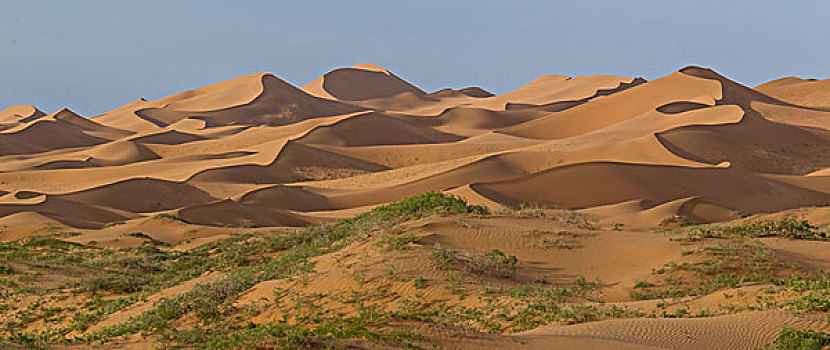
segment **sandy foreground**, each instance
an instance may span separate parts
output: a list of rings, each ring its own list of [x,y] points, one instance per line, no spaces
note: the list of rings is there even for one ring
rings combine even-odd
[[[609,76],[543,76],[514,91],[497,96],[478,86],[427,93],[382,67],[366,64],[332,71],[300,88],[267,73],[255,74],[152,101],[141,99],[89,119],[66,108],[48,115],[33,106],[12,106],[0,114],[0,279],[1,333],[8,346],[139,348],[167,346],[421,348],[673,348],[754,349],[772,343],[786,327],[830,331],[826,315],[830,283],[822,272],[830,266],[830,242],[826,242],[830,213],[830,82],[786,77],[750,89],[706,68],[688,67],[656,80]],[[361,213],[429,192],[448,194],[489,211],[442,210],[371,220]],[[181,304],[220,284],[224,293],[214,306]],[[168,302],[181,306],[160,324],[146,321]],[[341,331],[301,333],[323,324]],[[297,260],[274,263],[296,252]]]

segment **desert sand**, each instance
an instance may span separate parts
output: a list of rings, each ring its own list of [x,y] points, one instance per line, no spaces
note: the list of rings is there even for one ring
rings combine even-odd
[[[681,296],[635,297],[637,285],[665,285],[652,271],[677,263],[700,264],[722,236],[685,242],[665,232],[678,226],[724,223],[730,225],[795,216],[808,219],[820,231],[830,220],[830,80],[783,78],[750,89],[708,68],[688,67],[650,82],[638,77],[545,75],[508,93],[494,94],[479,86],[426,92],[381,66],[363,64],[334,70],[298,88],[269,73],[254,74],[151,101],[142,98],[97,116],[81,116],[66,107],[48,115],[34,106],[12,106],[0,112],[0,241],[13,245],[36,238],[55,237],[68,244],[116,251],[151,246],[181,254],[266,231],[301,232],[305,227],[338,222],[380,206],[431,191],[455,195],[499,215],[480,217],[431,216],[402,224],[395,232],[412,235],[401,255],[378,249],[386,240],[370,232],[336,252],[309,257],[316,266],[301,279],[268,278],[250,285],[225,304],[251,310],[251,324],[306,323],[296,312],[302,295],[316,295],[327,315],[353,316],[359,313],[347,295],[359,296],[382,308],[417,299],[421,304],[510,313],[492,306],[511,298],[501,294],[488,302],[482,280],[502,290],[535,284],[572,287],[575,280],[599,281],[581,293],[556,300],[563,305],[590,305],[595,315],[554,320],[535,315],[527,328],[485,316],[469,321],[399,319],[383,327],[421,334],[413,344],[436,344],[450,348],[758,348],[773,341],[785,326],[830,331],[823,314],[796,312],[786,307],[754,308],[755,296],[766,297],[757,279]],[[88,325],[60,334],[65,340],[95,334],[153,310],[158,301],[183,293],[202,283],[222,281],[231,269],[218,267],[145,293],[100,315]],[[830,268],[830,253],[805,242],[764,237],[760,245],[784,264],[768,271],[775,279]],[[474,256],[496,249],[520,261],[508,280],[498,276],[475,277],[477,270],[451,271],[434,266],[429,255],[437,246]],[[22,342],[11,334],[43,332],[51,320],[23,322],[9,312],[2,321],[20,323],[5,328],[8,346]],[[76,295],[64,302],[24,293],[6,297],[11,310],[37,302],[62,307],[87,300]],[[133,332],[95,346],[129,348],[165,344],[162,336],[139,337]],[[398,347],[400,343],[365,338],[348,343],[313,343],[374,348]],[[44,283],[52,288],[84,278],[75,270],[60,272]],[[767,295],[781,305],[801,295],[782,287]],[[43,266],[22,266],[6,255],[0,263],[34,274]],[[186,328],[200,322],[187,314],[174,324]],[[383,289],[388,294],[372,299],[362,293]],[[616,317],[607,311],[612,304],[622,310]],[[685,270],[686,284],[699,282]],[[427,285],[412,286],[417,277]],[[108,291],[107,300],[120,296]],[[752,295],[741,299],[724,295]]]

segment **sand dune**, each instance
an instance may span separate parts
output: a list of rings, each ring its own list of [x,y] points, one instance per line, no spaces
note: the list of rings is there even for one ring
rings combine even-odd
[[[778,211],[790,208],[825,204],[830,202],[830,195],[772,181],[739,169],[701,169],[667,166],[615,163],[585,163],[556,168],[519,178],[492,183],[472,184],[473,189],[489,198],[493,198],[500,202],[511,202],[516,205],[522,202],[539,203],[565,208],[584,208],[641,199],[659,203],[694,196],[702,196],[731,209],[753,213]]]
[[[147,179],[132,179],[78,192],[60,195],[56,197],[76,202],[88,203],[135,213],[143,213],[158,212],[215,200],[206,193],[187,184]],[[153,197],[142,195],[146,193],[154,193]]]
[[[140,101],[135,102],[129,107],[125,106],[118,110],[95,117],[94,119],[106,125],[126,125],[122,128],[135,131],[152,129],[152,124],[156,127],[164,127],[188,118],[203,119],[208,125],[255,124],[280,125],[288,124],[312,117],[342,114],[359,110],[360,108],[311,96],[270,74],[260,73],[240,77],[229,81],[194,90],[181,93],[150,102]]]
[[[300,216],[291,212],[283,210],[277,210],[270,208],[264,208],[254,205],[247,205],[235,202],[231,200],[225,200],[188,207],[178,210],[178,215],[191,223],[211,226],[228,225],[233,225],[243,227],[271,227],[304,226],[308,225],[309,221],[304,219]]]
[[[792,106],[759,102],[752,102],[752,109],[756,111],[766,119],[781,123],[810,127],[820,129],[826,129],[830,128],[830,111]]]
[[[778,79],[756,86],[754,89],[777,99],[798,105],[812,107],[823,107],[830,108],[830,79],[821,80],[811,79],[804,79],[793,77],[786,77]]]
[[[285,144],[274,161],[267,165],[242,165],[211,169],[198,173],[189,180],[193,182],[244,183],[262,184],[314,180],[321,180],[352,176],[359,174],[387,170],[385,166],[339,154],[325,151],[317,148],[292,141]]]
[[[426,144],[459,141],[461,137],[448,133],[442,132],[426,127],[421,127],[402,118],[378,113],[369,113],[355,116],[338,122],[334,124],[317,128],[300,138],[300,142],[311,144],[342,146],[398,145],[403,144]]]
[[[0,143],[6,146],[0,151],[0,155],[23,154],[28,154],[44,152],[50,150],[98,145],[113,140],[106,137],[111,135],[104,128],[99,129],[97,123],[87,124],[86,119],[76,120],[76,114],[63,110],[54,114],[40,118],[28,123],[24,123],[3,131],[0,135]]]
[[[12,214],[28,212],[36,213],[40,214],[67,226],[79,228],[101,228],[107,223],[120,221],[138,216],[136,214],[128,213],[123,211],[107,209],[84,203],[74,202],[66,200],[53,196],[46,196],[41,203],[33,204],[0,204],[0,215],[5,216]]]
[[[704,319],[660,320],[645,319],[623,320],[615,320],[571,327],[545,327],[516,336],[520,339],[537,344],[556,344],[559,339],[577,338],[585,341],[589,339],[595,341],[598,347],[604,341],[619,342],[621,347],[632,346],[642,346],[652,348],[691,349],[709,348],[726,349],[745,349],[760,348],[773,340],[784,326],[825,330],[826,324],[817,317],[795,315],[786,311],[767,311],[738,315]]]
[[[501,112],[480,108],[457,107],[449,109],[439,115],[438,118],[441,124],[436,129],[449,132],[462,133],[466,136],[473,136],[480,133],[487,132],[517,124],[542,116],[545,113],[534,111],[505,111]]]
[[[722,99],[722,89],[718,82],[691,76],[678,72],[665,77],[643,84],[597,100],[590,103],[583,104],[536,120],[500,130],[502,132],[518,136],[545,139],[553,139],[577,136],[584,133],[598,130],[654,110],[658,107],[674,102],[682,101],[714,105],[716,101]]]
[[[456,90],[457,89],[447,88],[443,89],[427,94],[430,96],[441,98],[444,97],[457,97],[463,95],[471,97],[482,98],[492,97],[496,95],[480,87],[468,87]]]
[[[408,92],[418,95],[426,95],[424,91],[407,82],[385,69],[372,64],[361,64],[350,68],[342,68],[331,71],[304,86],[302,90],[314,96],[331,99],[347,101],[361,101],[389,97]]]
[[[431,190],[463,192],[493,206],[514,206],[524,202],[583,209],[597,207],[596,213],[621,220],[643,214],[642,226],[652,225],[662,216],[677,212],[701,223],[729,219],[732,211],[767,212],[827,203],[830,189],[817,179],[830,167],[830,112],[803,105],[790,97],[820,90],[820,81],[784,79],[759,86],[757,91],[741,85],[707,68],[689,67],[654,81],[611,76],[543,76],[509,93],[494,95],[481,88],[446,89],[428,94],[384,68],[367,64],[332,71],[299,89],[268,73],[254,74],[151,101],[142,98],[89,120],[66,109],[47,115],[32,106],[13,106],[0,113],[0,160],[0,191],[33,191],[46,199],[37,205],[9,196],[6,213],[34,212],[89,227],[121,218],[179,209],[203,225],[254,222],[258,225],[300,225],[307,221],[300,213],[351,211]],[[77,220],[69,220],[53,206],[88,208]],[[613,204],[646,203],[617,212]],[[101,209],[101,219],[90,215],[92,207]],[[282,219],[266,219],[270,212]]]
[[[26,123],[47,115],[35,107],[30,105],[16,105],[8,107],[4,110],[0,111],[0,130],[12,127],[20,123]]]
[[[607,94],[613,91],[626,89],[631,84],[635,85],[639,84],[640,80],[629,78],[602,75],[594,76],[577,77],[573,78],[559,75],[552,75],[538,78],[528,84],[508,93],[492,97],[473,105],[477,107],[497,110],[505,108],[507,104],[543,105],[566,101],[577,101]]]
[[[759,117],[754,111],[749,111],[740,123],[709,126],[688,126],[671,130],[658,135],[661,142],[671,151],[685,158],[712,164],[728,161],[734,166],[764,173],[788,173],[805,174],[830,165],[830,135],[825,132],[818,132],[782,124],[778,124]],[[755,140],[767,140],[762,143],[755,143]]]

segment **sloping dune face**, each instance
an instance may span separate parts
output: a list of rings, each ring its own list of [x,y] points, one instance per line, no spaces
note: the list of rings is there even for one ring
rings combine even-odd
[[[511,92],[495,95],[481,88],[444,89],[430,94],[385,69],[372,64],[333,70],[299,89],[268,73],[249,75],[152,101],[142,99],[89,119],[64,109],[48,115],[32,106],[13,106],[0,113],[0,217],[13,216],[10,225],[31,218],[78,228],[100,228],[115,222],[168,213],[202,225],[300,226],[339,217],[425,191],[458,193],[491,206],[516,207],[529,204],[620,216],[619,207],[628,218],[645,217],[643,225],[661,221],[655,215],[690,215],[702,222],[732,218],[732,213],[761,213],[830,204],[830,189],[823,180],[830,171],[830,113],[826,81],[785,78],[750,89],[706,68],[688,67],[653,81],[604,75],[580,77],[545,75]]]
[[[141,132],[167,127],[183,120],[190,119],[204,120],[208,126],[245,125],[284,125],[310,118],[343,114],[360,110],[363,108],[314,97],[270,74],[260,73],[240,77],[229,81],[194,90],[184,92],[154,101],[137,101],[132,104],[94,118],[94,120],[105,125]]]
[[[16,105],[0,111],[0,128],[7,128],[45,116],[46,114],[35,107],[30,105]]]
[[[830,79],[821,80],[809,79],[802,79],[794,77],[787,77],[768,82],[755,87],[756,90],[768,95],[784,101],[798,105],[812,107],[830,107]]]

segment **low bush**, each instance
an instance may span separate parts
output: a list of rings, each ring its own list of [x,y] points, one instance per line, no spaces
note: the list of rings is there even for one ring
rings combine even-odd
[[[685,235],[686,240],[694,241],[706,238],[723,238],[733,236],[764,237],[769,237],[773,236],[793,239],[814,240],[828,240],[828,234],[818,226],[812,224],[806,220],[801,220],[793,216],[791,216],[778,220],[769,220],[753,221],[735,226],[729,226],[721,224],[708,224],[684,227],[672,231],[677,234]]]
[[[780,350],[820,350],[830,345],[830,333],[821,332],[812,330],[799,330],[791,328],[784,328],[770,348]]]

